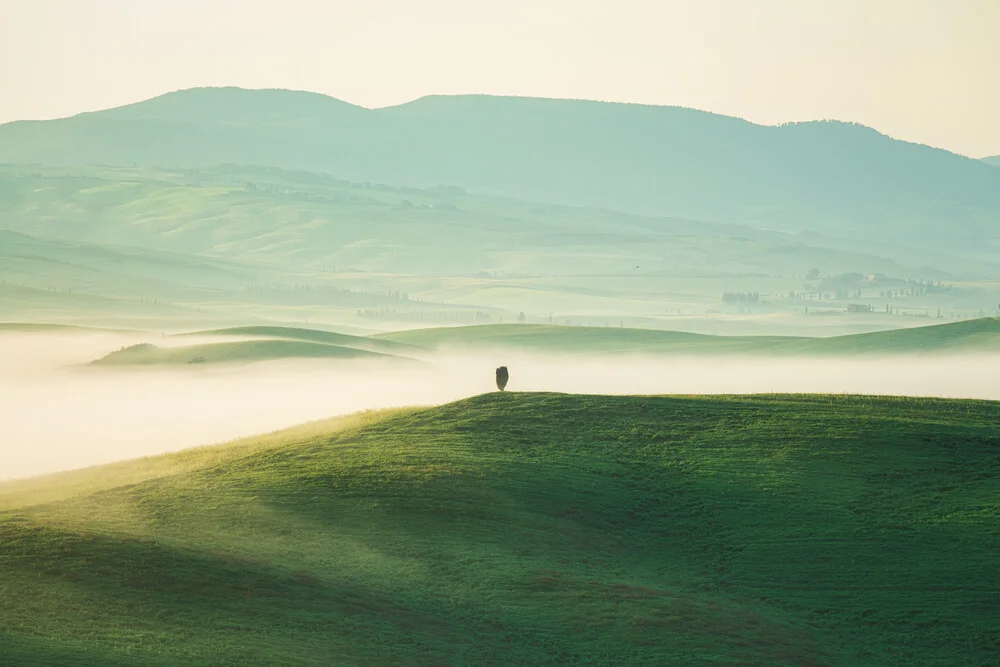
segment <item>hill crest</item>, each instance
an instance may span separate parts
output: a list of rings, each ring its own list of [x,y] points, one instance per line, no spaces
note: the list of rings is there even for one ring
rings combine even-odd
[[[17,484],[0,521],[5,594],[0,600],[0,663],[78,664],[81,654],[99,664],[203,664],[224,658],[225,664],[701,664],[939,664],[965,654],[967,663],[986,664],[997,654],[996,580],[989,576],[998,546],[996,403],[860,396],[617,397],[494,392],[438,407],[303,428],[214,450],[206,449]]]

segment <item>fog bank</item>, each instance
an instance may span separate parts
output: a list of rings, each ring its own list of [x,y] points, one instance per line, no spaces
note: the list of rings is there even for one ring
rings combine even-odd
[[[546,391],[605,394],[675,394],[797,392],[889,394],[1000,399],[996,357],[786,359],[631,357],[568,358],[507,352],[441,356],[427,369],[399,369],[380,363],[307,360],[263,363],[239,367],[217,366],[119,370],[80,366],[123,343],[113,336],[0,334],[0,479],[15,478],[165,452],[261,433],[312,420],[372,408],[438,404],[494,390],[493,371],[501,363],[510,367],[509,391]]]

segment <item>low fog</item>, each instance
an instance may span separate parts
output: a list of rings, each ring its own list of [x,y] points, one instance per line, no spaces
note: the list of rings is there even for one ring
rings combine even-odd
[[[186,366],[168,369],[105,369],[84,364],[136,339],[105,335],[0,333],[0,481],[176,450],[266,432],[308,421],[371,408],[438,404],[494,390],[494,368],[502,363],[510,368],[508,391],[544,391],[610,394],[665,394],[810,392],[886,394],[999,399],[998,358],[968,357],[853,359],[755,359],[728,357],[560,357],[504,351],[436,357],[427,368],[391,368],[382,363],[303,360],[261,363],[245,366]]]

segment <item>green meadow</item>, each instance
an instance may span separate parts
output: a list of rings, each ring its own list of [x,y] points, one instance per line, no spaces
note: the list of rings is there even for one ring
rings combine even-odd
[[[245,341],[215,343],[164,348],[148,343],[142,343],[122,348],[94,361],[93,364],[110,366],[117,365],[133,366],[166,364],[243,363],[279,359],[302,358],[366,359],[403,360],[397,357],[346,347],[300,341],[270,340],[249,340]]]
[[[0,662],[7,664],[347,664],[351,665],[570,664],[868,664],[872,665],[993,664],[1000,646],[1000,585],[993,572],[1000,541],[1000,407],[992,402],[852,396],[615,397],[510,393],[484,395],[439,407],[362,415],[247,441],[0,485]]]
[[[824,337],[786,336],[730,336],[697,334],[673,331],[608,327],[576,327],[522,324],[417,329],[373,335],[374,339],[419,345],[444,350],[520,349],[552,353],[655,354],[701,354],[808,355],[881,355],[927,353],[968,353],[1000,351],[1000,317],[991,317],[959,322],[914,327],[903,329]]]
[[[159,338],[146,331],[118,332],[144,341],[114,349],[92,362],[105,367],[217,363],[243,364],[271,360],[300,358],[355,359],[404,361],[427,360],[454,352],[502,353],[518,351],[563,357],[597,355],[601,358],[622,355],[664,356],[731,356],[781,358],[822,357],[890,357],[896,355],[953,355],[992,354],[1000,351],[1000,317],[886,331],[825,337],[783,336],[729,336],[615,327],[581,327],[533,324],[482,325],[417,329],[363,336],[300,327],[248,326],[180,333]],[[56,325],[0,324],[0,331],[27,333],[83,333],[102,330]],[[196,338],[203,341],[219,338],[234,339],[183,345],[176,342]],[[169,343],[165,347],[148,341],[154,339]]]
[[[999,171],[980,161],[895,140],[863,126],[832,122],[764,126],[687,109],[481,96],[433,97],[374,111],[305,92],[198,89],[64,120],[4,123],[0,133],[0,479],[109,461],[106,465],[0,482],[0,665],[956,665],[1000,665],[1000,402],[851,394],[619,395],[497,392],[465,398],[492,386],[494,366],[511,363],[512,390],[714,392],[777,389],[996,397],[990,367],[1000,351]],[[215,445],[130,460],[120,459],[234,437],[367,407],[385,407]]]
[[[241,337],[290,340],[312,342],[378,352],[403,354],[408,353],[418,353],[427,349],[414,345],[385,339],[344,334],[330,331],[295,327],[265,326],[244,326],[221,329],[177,334],[177,336],[200,336]]]
[[[987,253],[964,253],[951,247],[932,251],[884,242],[859,244],[853,239],[556,204],[471,193],[454,186],[411,187],[349,182],[324,173],[223,164],[190,169],[155,167],[62,167],[12,164],[0,166],[0,307],[8,319],[99,326],[111,320],[121,326],[159,329],[322,324],[357,333],[461,324],[527,322],[770,335],[830,335],[915,326],[938,316],[954,320],[993,314],[1000,299],[1000,265]]]

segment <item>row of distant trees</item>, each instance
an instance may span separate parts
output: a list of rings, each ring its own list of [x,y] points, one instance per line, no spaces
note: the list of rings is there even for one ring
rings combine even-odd
[[[340,288],[327,285],[293,284],[273,283],[271,284],[249,284],[245,286],[245,290],[251,292],[276,292],[299,291],[319,293],[328,293],[373,296],[382,298],[406,301],[410,301],[412,297],[407,293],[389,289],[365,290],[354,288]]]
[[[749,292],[745,293],[741,292],[732,293],[728,292],[723,294],[722,299],[724,304],[756,304],[760,302],[760,292]]]

